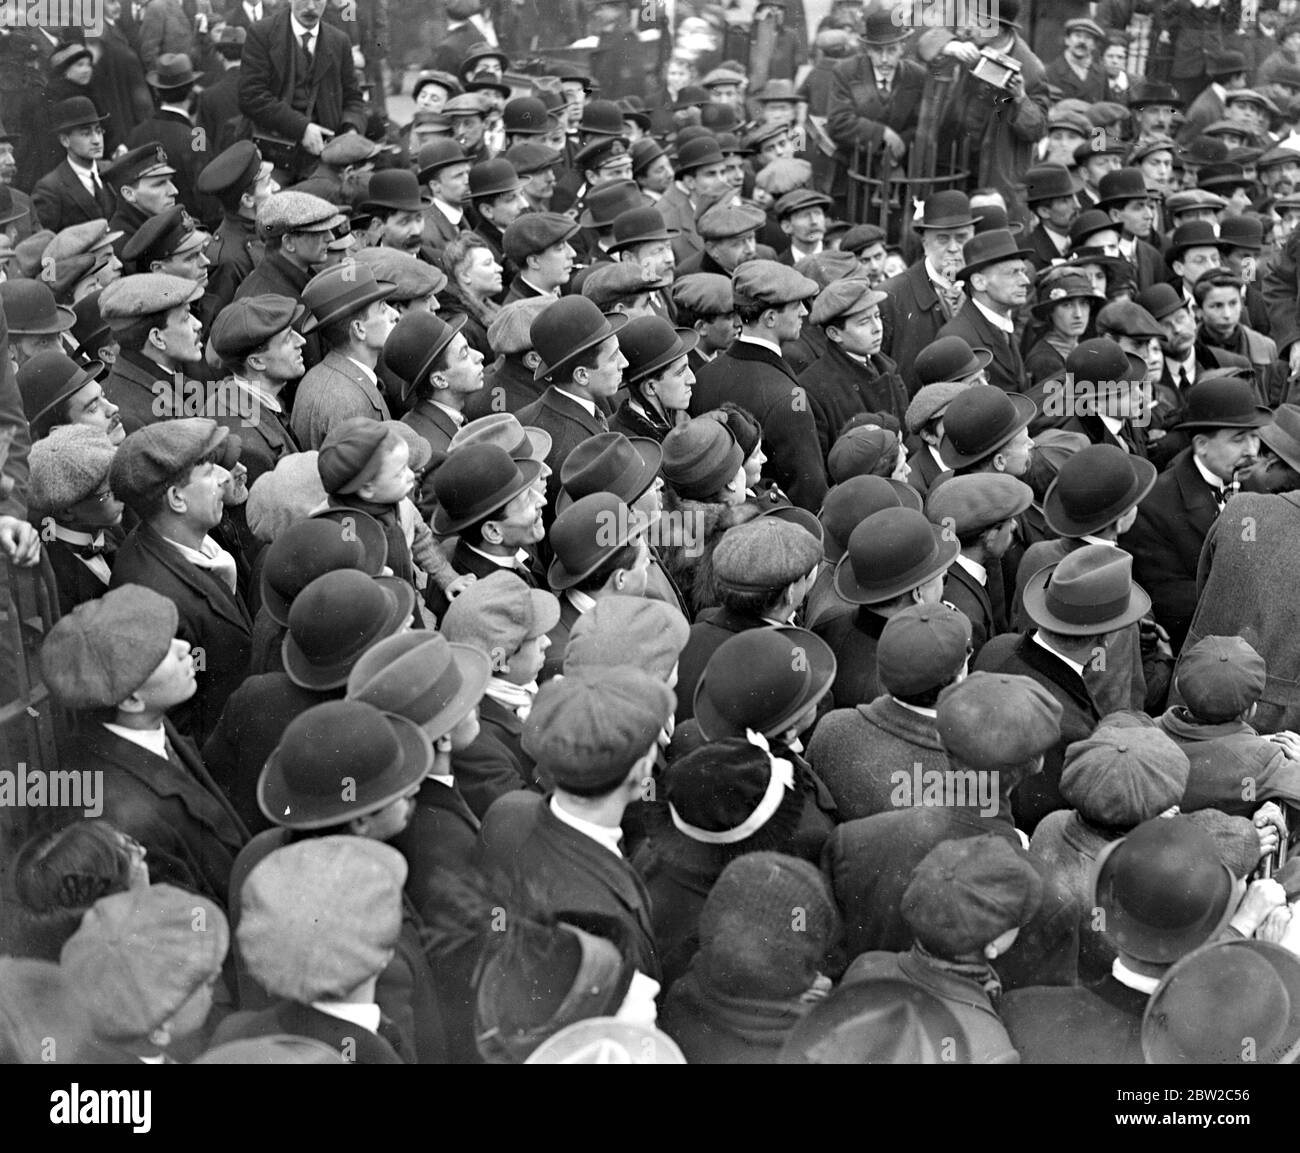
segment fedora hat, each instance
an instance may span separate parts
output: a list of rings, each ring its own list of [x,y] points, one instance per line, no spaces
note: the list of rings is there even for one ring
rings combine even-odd
[[[1034,255],[1032,250],[1018,246],[1016,239],[1009,230],[996,229],[978,233],[963,246],[964,267],[957,273],[957,279],[968,280],[970,275],[982,268],[1006,261],[1024,260]]]
[[[745,630],[725,640],[708,661],[693,694],[694,718],[705,741],[744,736],[748,729],[770,738],[781,736],[798,717],[830,691],[838,666],[831,647],[814,633],[798,627],[765,627]]]
[[[431,196],[421,195],[419,180],[415,173],[405,168],[395,168],[377,171],[370,177],[365,198],[359,206],[363,212],[369,213],[376,209],[385,209],[393,211],[420,212],[434,204]]]
[[[1148,199],[1151,195],[1146,185],[1145,177],[1140,168],[1124,167],[1104,174],[1098,183],[1098,192],[1097,209],[1104,209],[1136,199]]]
[[[26,361],[17,373],[17,384],[21,397],[26,418],[29,424],[36,425],[40,419],[85,385],[99,378],[105,366],[94,360],[88,365],[79,364],[57,348],[38,353]]]
[[[1156,467],[1148,461],[1111,444],[1091,444],[1064,462],[1046,493],[1043,504],[1045,521],[1054,532],[1065,538],[1078,538],[1092,534],[1112,523],[1127,510],[1142,500],[1151,489],[1158,475]]]
[[[954,535],[929,522],[923,513],[904,507],[882,509],[858,524],[849,537],[847,550],[835,567],[834,586],[838,594],[849,603],[870,605],[887,602],[929,581],[947,570],[961,549]]]
[[[924,211],[921,218],[913,221],[913,228],[917,230],[932,229],[952,229],[975,226],[979,221],[972,213],[969,199],[966,194],[959,191],[944,191],[935,193],[924,202]]]
[[[1127,835],[1104,846],[1092,869],[1093,904],[1106,912],[1105,935],[1120,951],[1150,964],[1170,965],[1211,939],[1233,913],[1234,875],[1221,859],[1213,839],[1185,816],[1146,820]]]
[[[383,363],[403,382],[402,397],[403,401],[421,387],[438,358],[469,319],[465,314],[458,315],[449,323],[437,315],[426,311],[407,311],[396,324],[385,342],[382,353]]]
[[[198,78],[193,69],[190,57],[183,53],[170,53],[161,55],[157,59],[156,68],[146,74],[146,80],[151,87],[165,91],[194,83]]]
[[[1082,182],[1072,175],[1064,165],[1048,163],[1033,167],[1026,172],[1024,181],[1020,186],[1027,204],[1031,204],[1041,201],[1075,196],[1082,186]]]
[[[624,370],[623,381],[625,385],[632,386],[662,370],[697,346],[700,336],[692,329],[675,328],[660,316],[645,316],[632,319],[619,333],[619,345],[629,364]]]
[[[76,313],[70,308],[56,304],[52,291],[41,279],[12,279],[0,284],[0,302],[10,335],[45,335],[64,332],[76,325]]]
[[[485,520],[535,483],[541,476],[543,464],[534,460],[514,461],[504,449],[490,443],[465,446],[450,454],[434,474],[433,488],[439,502],[432,525],[436,536],[451,536]]]
[[[1283,460],[1294,469],[1300,472],[1300,406],[1287,403],[1279,405],[1274,411],[1271,422],[1259,428],[1259,437],[1262,443],[1271,449]]]
[[[621,214],[630,210],[646,207],[648,200],[634,180],[621,180],[607,183],[590,190],[583,198],[583,211],[578,221],[581,227],[602,230],[609,228]]]
[[[640,522],[631,514],[627,504],[611,492],[595,492],[575,500],[557,515],[547,537],[554,557],[547,573],[547,582],[556,593],[575,586],[593,573],[635,538],[641,527]]]
[[[319,829],[342,823],[361,814],[377,811],[411,791],[425,776],[435,761],[430,738],[413,722],[358,701],[329,701],[306,710],[293,719],[263,768],[257,783],[258,804],[265,816],[278,826],[294,829]]]
[[[1039,321],[1047,318],[1058,303],[1071,299],[1086,299],[1098,304],[1105,304],[1105,297],[1095,292],[1090,279],[1075,269],[1057,273],[1055,269],[1048,269],[1040,279],[1037,288],[1038,298],[1031,307],[1031,312]]]
[[[343,686],[352,665],[364,649],[397,631],[411,616],[415,607],[414,589],[410,582],[390,577],[372,577],[358,569],[346,568],[323,573],[299,592],[288,612],[288,629],[281,646],[284,669],[291,680],[302,688],[321,690]]]
[[[944,463],[951,468],[962,468],[985,458],[1007,443],[1034,418],[1038,409],[1033,399],[1023,394],[1005,392],[997,386],[976,384],[969,387],[950,401],[944,420],[944,436],[940,445],[940,454]]]
[[[1058,563],[1041,569],[1030,577],[1023,595],[1024,611],[1033,623],[1052,632],[1073,636],[1086,636],[1114,631],[1141,620],[1151,609],[1150,596],[1132,581],[1132,555],[1112,545],[1084,545]]]
[[[1263,1064],[1294,1063],[1300,1038],[1300,959],[1281,945],[1253,939],[1231,939],[1212,942],[1182,958],[1166,972],[1147,1004],[1142,1023],[1142,1049],[1147,1064],[1232,1064],[1247,1061]],[[1243,1046],[1243,1039],[1249,1037],[1254,1042],[1248,1051]]]
[[[1187,392],[1183,420],[1173,427],[1180,429],[1262,428],[1272,420],[1272,412],[1267,408],[1258,404],[1256,390],[1253,381],[1221,377],[1198,382]]]
[[[544,462],[551,450],[552,438],[549,432],[539,428],[522,425],[512,413],[494,412],[466,423],[452,436],[448,452],[474,444],[491,444],[504,449],[513,460]]]
[[[659,473],[663,457],[662,445],[650,438],[626,436],[618,432],[598,433],[579,443],[564,460],[560,470],[562,490],[557,497],[556,510],[562,512],[577,500],[594,493],[605,492],[613,494],[630,506],[650,488]]]
[[[52,109],[50,129],[55,135],[73,128],[92,125],[105,122],[111,118],[107,114],[100,115],[91,99],[84,96],[75,96],[58,102]]]
[[[382,525],[368,514],[351,508],[328,510],[332,515],[317,514],[291,525],[268,546],[262,565],[260,584],[262,600],[268,615],[276,624],[287,626],[292,605],[298,594],[314,580],[328,572],[346,568],[356,569],[372,577],[380,575],[387,558],[387,542]]]
[[[629,318],[621,313],[607,318],[591,300],[582,296],[567,296],[549,306],[533,320],[530,329],[533,347],[542,360],[534,372],[534,380],[539,381],[552,376],[575,360],[584,352],[598,345],[621,330]]]
[[[303,323],[300,331],[305,335],[320,327],[342,318],[353,316],[372,303],[388,299],[396,290],[396,284],[376,280],[370,266],[358,262],[329,268],[315,275],[303,288],[300,297],[313,313]]]

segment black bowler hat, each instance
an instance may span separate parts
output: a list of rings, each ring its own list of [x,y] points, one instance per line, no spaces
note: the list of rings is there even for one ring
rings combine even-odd
[[[1256,182],[1246,175],[1242,164],[1229,160],[1217,163],[1207,164],[1199,169],[1197,175],[1197,188],[1211,190],[1218,188],[1250,187]],[[1245,135],[1245,129],[1241,134]]]
[[[1120,231],[1120,225],[1099,209],[1087,209],[1079,214],[1072,223],[1069,230],[1071,248],[1079,247],[1087,237],[1103,230]]]
[[[995,386],[975,384],[964,390],[950,402],[944,420],[944,436],[939,450],[944,463],[953,468],[961,468],[985,458],[1007,443],[1032,420],[1036,412],[1036,405],[1030,397],[1016,393],[1007,393]]]
[[[470,161],[457,141],[450,139],[436,139],[422,146],[418,155],[419,170],[416,177],[421,184],[426,183],[438,172],[445,167]]]
[[[1155,483],[1158,471],[1150,462],[1113,444],[1093,444],[1085,447],[1064,462],[1044,497],[1044,515],[1049,527],[1062,537],[1075,539],[1092,534],[1106,527],[1144,498]]]
[[[560,472],[562,490],[556,500],[556,512],[561,512],[576,500],[596,492],[610,492],[630,506],[650,488],[659,473],[663,457],[662,446],[652,438],[627,436],[617,432],[595,434],[578,444],[564,460]]]
[[[1272,412],[1268,408],[1258,404],[1256,390],[1253,381],[1223,377],[1199,381],[1188,390],[1183,420],[1173,427],[1188,430],[1215,430],[1227,428],[1260,428],[1272,421]]]
[[[474,165],[469,171],[469,188],[468,195],[471,200],[484,200],[521,191],[525,182],[521,180],[510,162],[503,159],[494,159]]]
[[[88,126],[104,122],[111,118],[107,115],[100,116],[94,104],[88,97],[76,96],[64,100],[55,105],[51,113],[51,131],[56,134],[78,127]]]
[[[1030,204],[1042,201],[1073,196],[1079,191],[1082,183],[1070,175],[1068,168],[1060,164],[1043,164],[1030,168],[1026,173],[1022,187],[1025,201]]]
[[[1300,471],[1300,406],[1287,403],[1278,406],[1274,411],[1271,423],[1260,428],[1259,435],[1261,442],[1271,449],[1295,470]]]
[[[590,100],[584,106],[579,127],[580,136],[624,137],[623,112],[614,101],[604,100]]]
[[[431,196],[421,195],[420,184],[416,174],[405,168],[396,168],[378,171],[370,177],[365,198],[360,207],[364,212],[379,209],[393,211],[420,212],[434,204]]]
[[[923,217],[913,222],[914,229],[954,229],[968,226],[973,227],[978,223],[978,219],[973,215],[969,199],[966,194],[959,191],[943,191],[932,195],[925,201]]]
[[[450,323],[427,311],[407,311],[397,323],[385,342],[382,355],[385,365],[404,382],[403,399],[415,392],[424,382],[437,359],[467,322],[468,317],[463,314],[456,317]]]
[[[1130,109],[1139,109],[1148,105],[1159,104],[1169,105],[1179,110],[1186,106],[1176,88],[1169,84],[1151,81],[1140,82],[1128,100]]]
[[[544,102],[537,97],[525,96],[509,100],[504,107],[502,113],[503,128],[507,135],[519,135],[538,136],[548,134],[556,120],[548,111]]]
[[[17,371],[17,383],[27,420],[33,426],[57,405],[87,384],[97,379],[104,367],[96,360],[83,367],[61,351],[51,349],[39,353],[32,357]]]
[[[535,371],[534,379],[539,381],[556,375],[559,370],[569,365],[584,352],[598,345],[618,332],[629,319],[621,313],[607,318],[589,298],[569,295],[549,306],[534,319],[530,327],[533,348],[540,356],[541,362]]]
[[[836,565],[834,583],[837,594],[852,604],[883,604],[926,583],[947,570],[961,549],[955,535],[928,521],[923,513],[910,508],[885,508],[871,515],[851,532],[845,554]]]
[[[1139,168],[1125,167],[1106,173],[1098,183],[1098,196],[1097,207],[1103,209],[1112,206],[1117,206],[1135,199],[1148,199],[1151,195],[1146,185],[1145,176]]]
[[[1016,239],[1009,230],[993,230],[983,233],[978,233],[963,246],[964,266],[957,275],[957,279],[968,280],[970,275],[982,268],[1007,261],[1027,259],[1033,255],[1032,250],[1018,246]]]
[[[346,568],[358,570],[372,577],[379,576],[387,558],[387,544],[383,528],[372,516],[355,509],[346,509],[349,519],[346,527],[333,517],[313,516],[290,525],[267,547],[261,575],[262,602],[272,620],[283,626],[288,626],[290,609],[298,594],[313,581],[328,572]]]
[[[632,515],[626,503],[611,492],[595,492],[574,501],[558,514],[549,532],[548,539],[554,558],[548,569],[547,580],[552,590],[557,593],[577,585],[631,542],[641,528],[640,521]]]
[[[626,385],[631,386],[660,371],[698,345],[699,335],[691,329],[676,329],[666,320],[658,316],[643,316],[635,318],[625,325],[619,334],[620,348],[629,362],[624,371],[623,380]]]
[[[1220,239],[1217,228],[1213,222],[1204,220],[1195,220],[1179,225],[1172,234],[1164,256],[1171,265],[1173,261],[1180,260],[1189,249],[1197,247],[1212,247],[1220,251],[1230,247]]]
[[[724,157],[719,144],[713,135],[696,137],[680,147],[675,160],[675,171],[678,176],[683,175],[702,167],[723,163]]]
[[[914,371],[922,385],[948,381],[958,381],[988,366],[992,360],[992,351],[982,348],[972,349],[961,336],[947,336],[939,338],[920,351],[914,362]]]
[[[435,473],[433,485],[438,504],[432,526],[436,535],[449,537],[485,520],[535,483],[541,475],[542,462],[529,460],[517,462],[502,448],[489,444],[466,445],[450,453]]]
[[[614,242],[607,250],[612,253],[635,245],[657,241],[666,241],[676,239],[681,231],[666,227],[662,214],[652,204],[645,207],[623,210],[613,222]]]
[[[602,230],[610,227],[622,212],[647,206],[648,199],[634,180],[620,180],[607,183],[590,190],[583,198],[584,209],[578,221],[581,227]]]

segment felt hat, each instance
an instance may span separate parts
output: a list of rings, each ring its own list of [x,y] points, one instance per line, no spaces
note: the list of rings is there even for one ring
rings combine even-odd
[[[877,512],[859,524],[850,535],[846,553],[836,565],[834,582],[837,593],[850,604],[883,604],[926,583],[947,570],[960,550],[959,542],[952,535],[929,523],[921,512],[901,507]]]
[[[950,402],[944,421],[944,436],[939,449],[944,463],[953,468],[960,468],[986,458],[1011,441],[1036,415],[1036,405],[1032,398],[1018,393],[1009,394],[992,385],[971,385]]]
[[[1047,566],[1031,576],[1024,590],[1024,611],[1033,623],[1049,631],[1072,636],[1095,635],[1117,630],[1142,619],[1151,609],[1151,598],[1132,581],[1132,555],[1113,546],[1098,544],[1076,549],[1057,564]]]
[[[343,517],[316,516],[291,524],[271,542],[262,561],[260,586],[263,606],[276,625],[287,626],[291,607],[298,594],[318,577],[338,569],[355,569],[372,577],[380,575],[387,558],[387,542],[381,525],[374,518],[359,510],[348,509]]]
[[[973,349],[961,336],[941,336],[919,352],[914,362],[914,368],[922,385],[943,382],[957,381],[987,367],[992,361],[992,351],[982,348]]]
[[[1009,230],[994,229],[983,233],[978,233],[963,246],[964,267],[957,273],[957,279],[968,280],[971,274],[992,265],[1008,261],[1025,260],[1033,255],[1032,250],[1018,246],[1016,239]]]
[[[619,331],[628,320],[626,316],[605,317],[593,302],[581,296],[569,296],[556,301],[534,320],[530,328],[534,349],[542,360],[533,374],[536,381],[554,377],[586,351],[599,345]]]
[[[975,226],[978,219],[973,215],[969,199],[964,192],[957,191],[942,191],[933,194],[925,200],[923,215],[912,223],[915,230],[936,229],[948,230]]]
[[[648,490],[658,476],[663,459],[663,449],[659,443],[650,438],[636,437],[630,438],[621,433],[609,432],[592,435],[577,445],[565,459],[560,472],[562,490],[557,499],[556,511],[561,514],[576,500],[599,492],[611,493],[630,506]]]
[[[836,563],[844,556],[851,533],[864,519],[885,508],[907,507],[921,512],[922,502],[921,495],[905,483],[871,475],[853,476],[831,488],[825,497],[819,517],[823,530],[825,560]]]
[[[1294,469],[1300,470],[1300,406],[1287,403],[1279,405],[1274,409],[1271,422],[1261,427],[1258,433],[1261,442],[1269,448]]]
[[[441,623],[441,632],[451,642],[473,644],[491,657],[495,672],[526,640],[548,633],[559,621],[560,609],[556,597],[549,591],[532,588],[515,572],[497,571],[473,582],[452,601]]]
[[[662,469],[664,478],[683,499],[710,500],[740,471],[745,456],[725,420],[706,413],[672,429],[664,439]]]
[[[382,353],[384,364],[404,383],[403,398],[419,391],[426,382],[435,363],[468,321],[468,316],[464,314],[454,316],[450,323],[435,314],[425,311],[409,311],[400,318],[385,341]]]
[[[378,281],[367,264],[352,263],[328,268],[312,277],[302,290],[301,300],[313,313],[303,324],[301,331],[305,335],[336,320],[357,315],[373,302],[389,299],[397,287],[389,282]]]
[[[1200,381],[1187,391],[1183,419],[1174,427],[1191,431],[1230,428],[1259,429],[1270,423],[1273,415],[1269,409],[1256,403],[1256,392],[1252,381],[1219,378]]]
[[[550,434],[543,429],[522,425],[512,413],[495,412],[465,423],[453,436],[449,446],[449,452],[475,444],[490,444],[504,449],[513,460],[544,462],[551,450],[552,440]]]
[[[554,557],[548,570],[547,579],[552,590],[558,592],[574,587],[636,539],[641,526],[623,501],[610,492],[596,492],[576,500],[556,516],[547,537]]]
[[[1043,501],[1044,517],[1052,531],[1065,538],[1076,538],[1093,534],[1114,522],[1119,516],[1142,500],[1154,485],[1158,471],[1151,463],[1114,445],[1092,444],[1079,451],[1062,464]]]
[[[536,483],[544,466],[536,460],[515,461],[504,449],[491,444],[478,444],[462,447],[448,457],[434,475],[433,487],[439,503],[431,526],[438,536],[451,536],[485,520]]]
[[[633,656],[635,666],[666,681],[675,667],[689,637],[689,624],[679,609],[665,602],[644,597],[609,595],[599,599],[593,607],[579,616],[572,627],[564,653],[563,671],[565,675],[587,668],[601,668],[628,664],[629,653]]]

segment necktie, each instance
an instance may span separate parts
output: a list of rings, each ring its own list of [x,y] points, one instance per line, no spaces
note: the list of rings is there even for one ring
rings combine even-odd
[[[301,40],[304,52],[308,60],[312,59],[311,45],[312,33],[308,31],[302,34]]]

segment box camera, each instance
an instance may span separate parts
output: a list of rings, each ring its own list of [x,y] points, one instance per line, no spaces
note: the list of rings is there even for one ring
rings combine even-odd
[[[981,49],[980,58],[972,68],[973,75],[984,82],[998,89],[1006,89],[1012,76],[1017,75],[1022,71],[1022,64],[1013,57],[999,51],[986,47]]]

